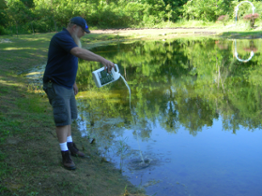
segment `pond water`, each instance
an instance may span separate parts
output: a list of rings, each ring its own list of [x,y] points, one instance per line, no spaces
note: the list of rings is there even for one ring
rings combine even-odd
[[[147,195],[214,196],[218,195],[235,196],[257,196],[262,195],[262,134],[261,130],[262,114],[262,81],[261,77],[262,71],[261,40],[223,40],[207,38],[185,39],[154,41],[138,41],[130,43],[117,43],[104,47],[96,48],[92,50],[119,65],[121,73],[126,80],[131,90],[131,105],[127,87],[121,78],[117,81],[101,88],[96,88],[91,72],[102,66],[93,62],[80,61],[77,81],[80,92],[77,98],[79,111],[78,125],[83,137],[94,138],[102,156],[114,164],[135,185],[146,190]]]

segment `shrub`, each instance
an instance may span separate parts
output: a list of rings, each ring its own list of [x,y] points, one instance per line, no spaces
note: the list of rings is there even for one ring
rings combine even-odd
[[[254,53],[258,51],[258,50],[255,46],[252,46],[243,48],[245,51],[249,52],[253,51]]]
[[[228,21],[229,17],[228,15],[222,15],[218,17],[217,21],[221,21],[225,27],[226,22]]]
[[[1,26],[0,27],[0,35],[4,35],[8,33],[7,32],[5,28]]]
[[[244,16],[244,20],[249,20],[250,22],[250,27],[253,28],[255,23],[255,21],[258,17],[259,19],[259,14],[257,13],[253,14],[249,14]]]

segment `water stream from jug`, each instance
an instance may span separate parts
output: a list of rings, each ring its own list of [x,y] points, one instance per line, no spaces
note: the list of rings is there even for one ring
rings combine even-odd
[[[133,119],[136,126],[135,115],[132,114],[131,101],[131,92],[130,88],[128,84],[124,78],[121,74],[119,74],[120,76],[123,80],[128,89],[129,93],[129,105],[131,114],[133,117]],[[140,145],[138,139],[138,134],[136,130],[134,131],[136,131],[137,141],[139,149],[140,155],[142,162],[143,163],[145,163],[141,150]]]

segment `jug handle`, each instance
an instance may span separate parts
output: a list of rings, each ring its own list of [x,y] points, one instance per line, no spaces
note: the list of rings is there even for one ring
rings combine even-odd
[[[115,64],[115,68],[117,73],[119,73],[119,69],[117,64]]]

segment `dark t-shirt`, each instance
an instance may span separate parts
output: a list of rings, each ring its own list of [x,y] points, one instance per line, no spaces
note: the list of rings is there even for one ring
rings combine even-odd
[[[59,85],[61,85],[69,89],[72,89],[75,81],[78,67],[78,58],[70,53],[71,49],[75,47],[78,47],[71,36],[69,32],[64,28],[63,31],[60,32],[54,35],[51,40],[49,47],[48,55],[48,59],[43,79],[44,84],[50,80],[55,83]]]

